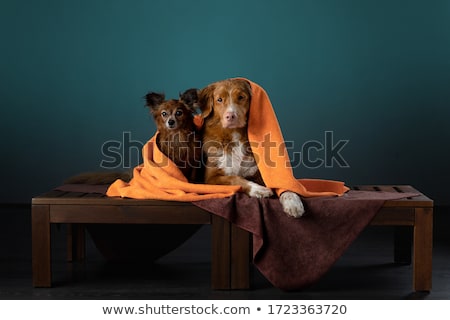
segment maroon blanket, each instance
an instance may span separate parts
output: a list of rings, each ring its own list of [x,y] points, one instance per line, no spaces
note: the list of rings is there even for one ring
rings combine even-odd
[[[208,211],[225,218],[253,234],[253,254],[254,264],[267,279],[275,286],[284,290],[297,290],[313,283],[323,276],[371,221],[386,200],[392,200],[414,196],[418,194],[365,191],[355,191],[351,190],[342,197],[324,197],[303,199],[306,211],[303,217],[296,219],[287,216],[284,212],[278,199],[254,199],[240,193],[231,198],[200,201],[193,203]]]
[[[284,212],[278,199],[261,199],[251,198],[241,193],[228,198],[198,201],[192,203],[199,207],[230,221],[253,234],[253,263],[274,286],[284,290],[298,290],[317,281],[320,277],[324,275],[370,222],[386,200],[392,200],[415,196],[418,194],[410,193],[399,193],[376,191],[357,191],[351,190],[341,197],[319,197],[303,199],[306,211],[303,217],[296,219],[287,216]],[[70,192],[105,193],[108,186],[76,185],[64,185],[55,189]]]

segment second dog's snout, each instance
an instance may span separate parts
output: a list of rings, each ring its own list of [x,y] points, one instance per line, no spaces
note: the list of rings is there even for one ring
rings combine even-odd
[[[236,118],[236,114],[233,112],[226,112],[225,117],[226,120],[231,121],[235,119]]]
[[[171,119],[169,121],[168,119],[168,123],[171,127],[172,126],[175,124],[175,120]]]

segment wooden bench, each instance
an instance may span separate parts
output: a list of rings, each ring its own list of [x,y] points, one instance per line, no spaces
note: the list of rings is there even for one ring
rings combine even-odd
[[[84,259],[85,242],[84,224],[208,224],[212,225],[211,284],[212,289],[249,289],[250,283],[251,235],[222,218],[205,211],[190,203],[148,200],[109,198],[102,195],[53,191],[32,199],[32,261],[33,287],[52,287],[51,260],[51,224],[68,224],[68,260]],[[413,263],[413,288],[417,291],[430,291],[432,282],[432,245],[433,201],[421,193],[420,196],[398,200],[387,201],[370,224],[377,225],[404,227],[413,227],[412,259]],[[395,242],[394,261],[404,263],[411,263],[411,241],[403,227],[396,232]],[[409,186],[359,186],[354,189],[363,190],[400,192],[420,192]]]

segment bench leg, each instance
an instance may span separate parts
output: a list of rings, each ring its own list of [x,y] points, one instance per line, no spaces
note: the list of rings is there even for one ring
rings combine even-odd
[[[230,289],[231,283],[231,269],[230,271],[231,259],[230,236],[231,230],[230,223],[224,219],[215,215],[212,215],[212,245],[211,268],[211,283],[212,289]]]
[[[415,291],[430,291],[432,286],[432,258],[433,236],[433,208],[415,208],[415,215],[414,237],[413,270],[413,286]]]
[[[236,227],[226,220],[218,216],[212,215],[212,244],[211,275],[212,289],[248,289],[250,285],[249,275],[250,271],[250,234],[246,231]]]
[[[34,287],[51,287],[51,229],[49,217],[49,205],[32,205],[32,218],[31,216],[32,223],[32,282]]]
[[[250,289],[250,267],[251,241],[251,237],[250,233],[233,225],[232,224],[231,231],[231,289]]]

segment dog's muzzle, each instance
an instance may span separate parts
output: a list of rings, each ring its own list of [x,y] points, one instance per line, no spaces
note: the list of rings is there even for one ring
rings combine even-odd
[[[167,127],[171,129],[175,128],[176,126],[176,121],[172,119],[169,119],[167,122]]]

